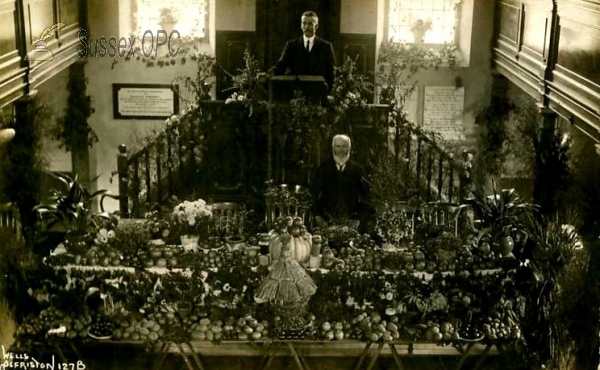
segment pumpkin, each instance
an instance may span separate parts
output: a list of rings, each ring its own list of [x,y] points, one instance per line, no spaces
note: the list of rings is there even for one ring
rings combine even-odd
[[[271,256],[271,260],[275,261],[279,259],[281,255],[281,250],[284,244],[289,244],[290,246],[291,257],[298,262],[305,262],[309,260],[309,258],[312,246],[312,235],[306,231],[305,227],[302,223],[302,218],[296,217],[291,223],[288,218],[287,227],[283,229],[270,231],[269,250]]]

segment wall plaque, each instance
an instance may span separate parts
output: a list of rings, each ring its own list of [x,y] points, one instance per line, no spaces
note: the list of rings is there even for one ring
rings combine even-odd
[[[173,86],[166,84],[113,84],[113,115],[114,119],[164,119],[179,113],[178,85]]]
[[[423,128],[440,133],[445,140],[459,140],[464,139],[464,128],[462,122],[464,106],[464,87],[457,88],[454,86],[425,86],[423,116]]]

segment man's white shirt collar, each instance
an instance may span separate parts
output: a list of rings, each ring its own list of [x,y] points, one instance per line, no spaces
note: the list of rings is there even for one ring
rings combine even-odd
[[[303,37],[303,44],[305,47],[308,40],[310,42],[309,47],[309,51],[311,51],[314,45],[315,35],[311,36],[313,37],[307,38],[304,34]]]

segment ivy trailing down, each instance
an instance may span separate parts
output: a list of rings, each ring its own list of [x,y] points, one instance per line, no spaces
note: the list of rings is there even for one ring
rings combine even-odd
[[[495,176],[500,176],[509,151],[506,144],[509,139],[509,135],[506,123],[509,117],[510,112],[514,109],[514,106],[509,100],[504,98],[497,97],[492,99],[490,105],[482,110],[476,117],[476,124],[482,126],[483,130],[478,140],[479,144],[480,158],[483,163],[480,167],[486,171],[488,175]]]
[[[91,98],[86,92],[86,86],[88,82],[85,76],[83,68],[69,68],[69,80],[67,87],[69,94],[64,116],[58,120],[51,130],[52,138],[59,142],[59,147],[72,152],[84,142],[91,147],[98,142],[98,138],[95,132],[89,125],[87,120],[94,111],[91,102]]]

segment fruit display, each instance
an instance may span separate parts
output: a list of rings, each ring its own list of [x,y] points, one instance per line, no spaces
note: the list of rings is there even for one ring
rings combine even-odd
[[[447,342],[459,340],[459,335],[452,324],[448,322],[445,322],[441,325],[437,323],[432,322],[428,322],[426,325],[424,324],[419,325],[419,329],[424,330],[424,336],[425,340],[430,341],[442,342],[441,341]]]
[[[391,342],[400,338],[400,327],[398,317],[392,316],[389,321],[385,320],[378,312],[363,312],[353,319],[352,322],[358,330],[355,329],[353,333],[349,336],[371,342]]]
[[[110,242],[92,245],[84,254],[74,255],[66,253],[48,256],[44,265],[57,274],[39,280],[53,282],[52,286],[41,289],[41,296],[50,296],[49,308],[27,318],[18,331],[19,336],[30,338],[49,335],[71,339],[147,342],[166,341],[251,341],[290,340],[345,341],[352,340],[381,343],[422,341],[443,344],[459,341],[515,341],[523,338],[514,302],[498,293],[497,282],[506,278],[509,270],[501,268],[500,256],[489,245],[460,240],[446,232],[440,232],[433,242],[426,238],[397,246],[384,245],[347,227],[336,227],[310,235],[299,217],[280,218],[273,231],[246,238],[247,243],[227,244],[222,237],[210,236],[199,242],[200,248],[194,251],[184,251],[175,239],[159,239],[164,233],[152,233],[153,239],[138,241],[125,242],[118,228]],[[302,269],[315,282],[317,289],[302,315],[289,317],[267,305],[257,305],[260,283],[273,269],[273,263],[283,247],[289,247]],[[104,312],[93,321],[91,313],[70,314],[67,309],[91,288],[114,297],[114,312]],[[97,266],[102,268],[75,268],[71,265]],[[462,321],[467,313],[474,313],[475,317]],[[321,265],[312,265],[316,258]]]
[[[142,318],[134,316],[133,315],[121,317],[114,329],[111,333],[112,339],[117,340],[148,341],[156,341],[166,333],[163,327],[167,325],[167,319],[163,320],[161,315],[157,314],[153,314],[148,318]],[[169,322],[174,326],[174,316],[170,316],[173,321]],[[160,324],[161,321],[163,325]]]
[[[89,328],[88,333],[89,336],[95,339],[110,339],[112,335],[115,328],[115,325],[113,321],[107,318],[101,317],[103,318],[99,318],[92,323]]]
[[[175,268],[179,266],[179,260],[178,256],[182,254],[183,250],[178,246],[169,246],[162,244],[151,244],[146,251],[137,255],[134,259],[138,261],[137,265],[147,268],[154,267],[171,268]]]
[[[28,337],[34,337],[38,336],[45,337],[46,335],[74,339],[78,338],[81,339],[88,337],[88,328],[91,322],[91,317],[81,314],[71,316],[64,311],[58,310],[51,306],[49,308],[41,310],[37,316],[28,316],[17,330],[16,335]]]
[[[191,339],[205,341],[237,340],[250,341],[255,341],[268,339],[270,334],[269,330],[270,326],[269,322],[265,320],[260,321],[249,314],[237,319],[233,316],[228,317],[225,321],[219,319],[215,320],[205,317],[201,319],[190,327]]]

